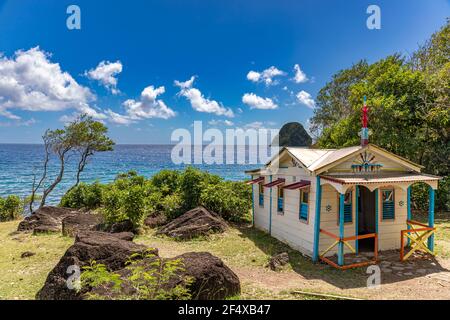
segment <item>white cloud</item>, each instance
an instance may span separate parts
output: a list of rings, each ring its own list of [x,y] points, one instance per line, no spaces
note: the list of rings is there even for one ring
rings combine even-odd
[[[109,121],[116,124],[123,125],[129,125],[135,122],[135,121],[130,118],[130,117],[126,115],[122,115],[115,112],[109,109],[104,112],[109,116]]]
[[[277,77],[286,75],[286,73],[273,66],[261,72],[251,71],[248,73],[247,78],[248,80],[256,83],[260,82],[264,82],[267,86],[274,85],[278,83],[274,78]]]
[[[308,81],[309,80],[306,75],[301,69],[299,64],[296,64],[294,67],[295,75],[293,79],[296,83],[304,83]]]
[[[193,87],[194,82],[197,77],[193,76],[187,82],[174,81],[176,87],[177,85],[180,89],[179,95],[183,96],[189,100],[193,109],[199,112],[210,113],[220,116],[234,117],[233,111],[229,108],[224,107],[222,104],[217,102],[218,101],[208,99],[204,97],[200,90]]]
[[[60,65],[50,61],[50,54],[42,51],[38,46],[27,51],[18,50],[11,58],[0,56],[0,115],[15,120],[21,119],[10,111],[15,109],[29,111],[60,111],[74,109],[80,112],[86,112],[96,114],[98,113],[88,105],[96,99],[95,95],[87,88],[79,85],[69,73],[62,71]]]
[[[229,120],[217,120],[213,119],[215,120],[210,120],[208,123],[209,125],[214,126],[222,125],[229,126],[233,126],[234,124],[235,123]]]
[[[243,103],[248,105],[252,109],[257,109],[270,110],[277,109],[278,105],[274,103],[272,99],[268,98],[263,98],[258,96],[253,93],[248,93],[243,96],[242,101]]]
[[[123,103],[128,117],[133,120],[137,120],[154,118],[167,119],[175,117],[176,113],[170,108],[165,104],[163,100],[157,99],[159,95],[165,94],[165,87],[156,88],[153,86],[149,86],[145,88],[141,94],[140,100],[129,99]]]
[[[100,83],[114,94],[118,94],[120,92],[117,88],[118,80],[117,75],[121,73],[123,69],[123,64],[119,61],[115,62],[103,61],[95,68],[84,73],[90,79],[99,81]]]
[[[297,98],[300,103],[312,109],[316,108],[315,107],[315,102],[311,95],[305,91],[301,91],[297,94]]]

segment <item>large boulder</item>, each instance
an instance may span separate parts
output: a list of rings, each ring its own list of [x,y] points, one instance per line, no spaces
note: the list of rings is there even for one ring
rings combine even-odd
[[[109,271],[115,271],[123,269],[128,258],[133,254],[148,251],[145,246],[136,244],[128,240],[134,236],[128,233],[122,233],[114,234],[91,231],[81,231],[76,236],[74,245],[69,248],[56,266],[49,274],[43,287],[37,294],[36,298],[42,300],[78,300],[82,299],[84,293],[68,288],[67,281],[76,268],[81,271],[83,267],[89,265],[93,260],[100,264],[104,264]]]
[[[62,220],[67,217],[76,215],[80,214],[79,211],[72,209],[56,207],[44,207],[37,210],[32,214],[24,219],[18,226],[18,231],[23,232],[32,232],[36,234],[41,233],[58,233],[62,231]]]
[[[183,277],[189,277],[193,279],[193,281],[189,287],[192,299],[197,300],[220,300],[240,294],[240,282],[238,276],[218,258],[207,252],[193,252],[189,253],[186,253],[174,258],[174,260],[182,260],[184,271],[179,274]],[[174,287],[177,283],[171,283]]]
[[[81,214],[74,215],[70,215],[62,219],[62,235],[69,237],[75,237],[79,232],[83,231],[87,231],[94,230],[97,226],[103,222],[103,218],[101,215],[93,214]]]
[[[211,233],[223,233],[227,228],[227,224],[219,215],[202,207],[198,207],[173,220],[161,228],[157,233],[157,234],[179,239],[191,239],[200,236],[205,236]]]
[[[162,213],[154,213],[156,214],[152,214],[145,219],[144,221],[144,225],[148,227],[153,229],[154,228],[160,227],[168,223],[168,221],[167,216]]]

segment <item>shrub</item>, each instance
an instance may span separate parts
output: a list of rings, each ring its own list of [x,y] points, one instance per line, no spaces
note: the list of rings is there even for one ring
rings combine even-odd
[[[179,186],[180,182],[180,172],[173,170],[163,170],[152,177],[151,181],[152,185],[160,191],[163,196],[169,195],[174,193],[178,191]]]
[[[20,198],[19,197],[14,195],[9,195],[6,199],[0,198],[0,221],[11,221],[17,219],[20,215],[23,208],[22,202]]]
[[[188,167],[180,176],[180,194],[183,205],[183,210],[187,211],[192,209],[200,205],[200,199],[202,191],[206,186],[210,184],[214,185],[219,183],[223,180],[218,176],[212,175],[206,172],[196,169],[192,167]]]
[[[94,209],[98,208],[102,206],[103,200],[103,193],[105,186],[97,182],[93,184],[89,184],[81,183],[77,186],[72,189],[63,196],[60,203],[60,206],[69,208],[82,209],[80,208]]]
[[[205,186],[201,194],[201,204],[205,207],[221,215],[224,219],[236,222],[247,221],[249,217],[249,212],[251,208],[251,188],[243,183],[239,182],[228,182],[222,182],[218,184],[211,184]]]
[[[174,195],[169,195],[164,198],[163,199],[161,205],[162,206],[162,210],[161,210],[168,219],[171,220],[176,218],[183,214],[183,203],[180,195],[176,194],[172,194]]]
[[[143,254],[135,254],[131,256],[127,262],[127,276],[123,278],[117,273],[111,272],[107,270],[106,266],[92,261],[90,266],[84,267],[81,276],[81,289],[99,289],[97,293],[87,293],[88,299],[139,300],[188,300],[192,298],[188,288],[192,283],[192,278],[177,275],[184,270],[182,260],[174,260],[164,261],[160,258],[149,251]],[[177,283],[174,287],[168,283]],[[132,288],[132,290],[123,290],[123,288]]]

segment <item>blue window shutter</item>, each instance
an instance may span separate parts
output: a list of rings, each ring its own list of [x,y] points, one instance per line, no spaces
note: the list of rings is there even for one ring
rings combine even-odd
[[[278,210],[279,212],[283,212],[283,198],[278,198]]]
[[[302,203],[301,202],[300,209],[300,220],[307,221],[308,221],[308,214],[309,208],[308,204]]]
[[[387,191],[383,191],[383,197],[382,216],[383,220],[394,220],[395,218],[395,205],[394,194],[394,190],[385,190]]]
[[[344,223],[351,223],[352,221],[352,204],[345,204],[344,207]]]

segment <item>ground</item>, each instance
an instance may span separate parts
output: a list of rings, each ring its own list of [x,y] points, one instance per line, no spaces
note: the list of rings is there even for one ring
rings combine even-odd
[[[438,254],[437,259],[418,260],[414,263],[400,264],[396,253],[382,253],[382,258],[389,261],[381,265],[384,270],[391,270],[382,273],[382,284],[380,289],[368,289],[366,284],[368,276],[365,268],[343,271],[336,270],[326,265],[315,265],[307,258],[280,242],[261,232],[246,226],[232,226],[225,234],[212,236],[208,238],[185,242],[176,241],[163,237],[156,237],[151,229],[135,241],[159,249],[161,256],[172,257],[188,251],[207,251],[219,257],[239,276],[242,286],[241,299],[309,299],[318,297],[292,293],[298,291],[327,294],[353,298],[372,299],[450,299],[450,219],[448,214],[437,216],[436,223],[438,229],[436,245]],[[37,236],[15,233],[18,222],[0,223],[0,299],[33,299],[37,291],[42,287],[48,273],[56,264],[69,246],[73,243],[73,239],[55,235],[43,235]],[[291,260],[289,265],[281,272],[270,271],[265,265],[269,257],[279,252],[288,252]],[[21,254],[27,251],[35,253],[33,257],[21,258]]]

